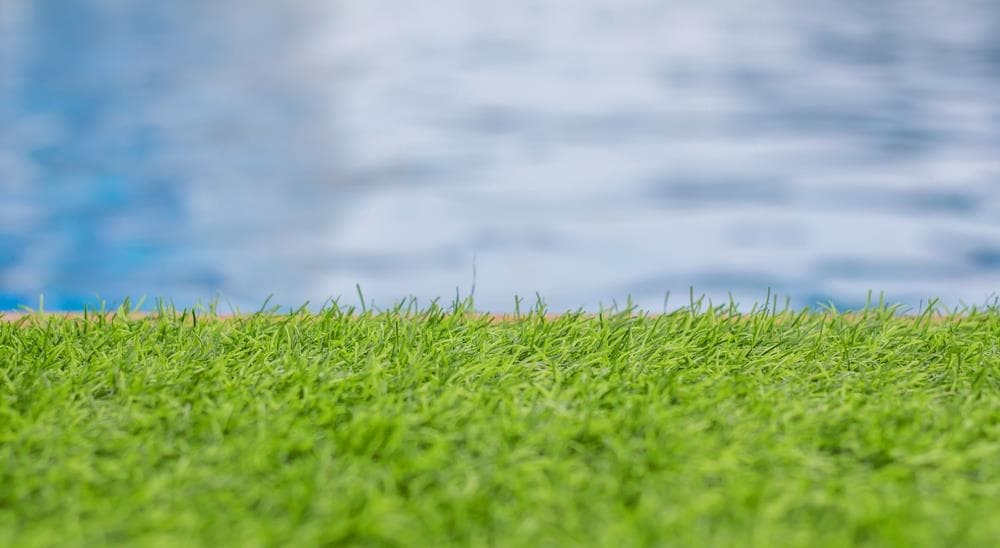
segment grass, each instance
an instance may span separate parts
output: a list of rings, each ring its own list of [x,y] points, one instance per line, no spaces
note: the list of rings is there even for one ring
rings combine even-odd
[[[374,545],[838,546],[995,545],[1000,532],[1000,309],[901,317],[893,307],[877,306],[855,313],[758,309],[748,314],[698,306],[657,317],[626,312],[546,316],[541,308],[507,321],[473,314],[461,303],[455,311],[435,307],[372,313],[330,306],[318,313],[256,314],[225,319],[169,310],[141,318],[122,314],[67,318],[38,315],[0,322],[0,546],[88,545]]]

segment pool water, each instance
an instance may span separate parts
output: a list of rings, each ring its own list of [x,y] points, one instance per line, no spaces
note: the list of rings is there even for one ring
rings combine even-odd
[[[289,306],[334,298],[357,303],[356,285],[379,306],[407,297],[451,299],[474,291],[480,309],[510,310],[516,294],[533,301],[537,292],[555,309],[610,305],[630,297],[649,310],[686,303],[690,288],[716,301],[761,301],[769,290],[800,306],[829,301],[846,308],[863,303],[869,291],[915,306],[933,296],[950,305],[990,302],[1000,287],[1000,3],[992,1],[818,1],[805,8],[795,0],[676,2],[641,0],[486,0],[246,1],[4,0],[0,4],[0,310],[45,300],[48,309],[75,309],[128,296],[172,299],[179,307],[214,298],[246,311],[271,300]]]

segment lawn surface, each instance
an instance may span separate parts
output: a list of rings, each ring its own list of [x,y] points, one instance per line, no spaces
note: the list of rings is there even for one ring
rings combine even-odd
[[[537,311],[507,321],[438,309],[372,314],[330,307],[321,313],[261,314],[219,320],[176,311],[148,317],[26,317],[0,322],[0,545],[152,545],[291,546],[351,544],[383,546],[496,545],[706,546],[995,545],[1000,530],[1000,310],[968,311],[952,316],[900,317],[889,307],[852,314],[759,311],[738,316],[716,309],[691,309],[654,317],[631,313],[546,317]]]

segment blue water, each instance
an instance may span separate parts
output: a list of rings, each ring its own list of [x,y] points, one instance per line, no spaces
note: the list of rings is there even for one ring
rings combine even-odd
[[[864,302],[869,290],[912,306],[935,296],[950,305],[984,303],[1000,291],[1000,2],[911,1],[762,1],[541,0],[508,3],[470,0],[262,1],[0,0],[0,309],[36,304],[43,293],[47,309],[71,309],[130,297],[165,297],[182,306],[216,298],[246,311],[267,299],[290,306],[334,298],[356,303],[356,284],[379,306],[412,294],[423,301],[474,292],[479,308],[509,311],[516,296],[542,295],[553,308],[595,308],[632,298],[644,308],[660,309],[669,290],[673,304],[685,303],[690,288],[717,301],[760,301],[770,290],[800,306],[830,301],[845,308]]]

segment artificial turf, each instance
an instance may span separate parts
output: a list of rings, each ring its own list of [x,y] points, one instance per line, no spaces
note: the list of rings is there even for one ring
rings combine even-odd
[[[1000,310],[994,307],[939,316],[931,309],[909,316],[884,305],[853,313],[756,309],[749,313],[699,306],[654,316],[634,312],[546,316],[541,308],[507,320],[478,314],[461,303],[455,307],[360,312],[332,305],[320,312],[262,313],[226,319],[164,309],[146,318],[119,314],[69,318],[27,316],[0,322],[0,545],[154,545],[295,546],[352,544],[380,546],[494,545],[706,546],[995,545],[1000,535]]]

